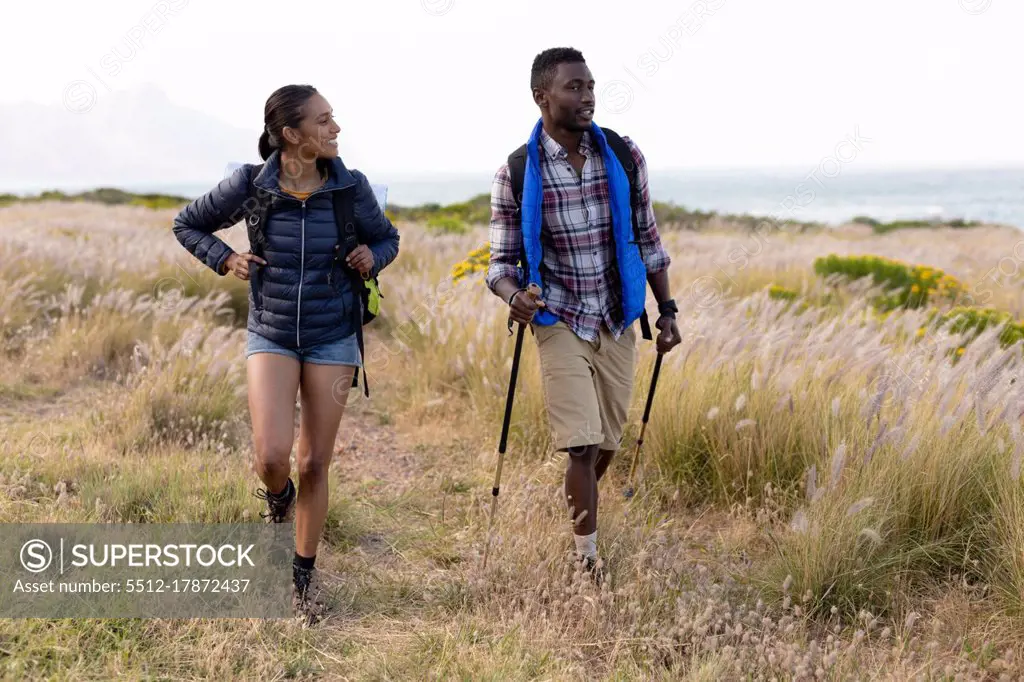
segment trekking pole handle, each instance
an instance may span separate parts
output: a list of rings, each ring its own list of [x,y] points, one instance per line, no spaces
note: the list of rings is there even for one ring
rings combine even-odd
[[[542,288],[537,284],[532,282],[527,285],[526,288],[518,290],[509,300],[509,304],[511,307],[512,302],[517,294],[521,291],[526,293],[532,301],[537,301],[540,297],[542,293]],[[510,337],[512,334],[513,321],[510,313],[507,322],[508,330]]]
[[[536,301],[540,298],[542,291],[540,287],[535,283],[530,283],[524,288],[517,290],[509,300],[509,305],[514,299],[520,292],[527,294],[532,301]]]
[[[539,299],[542,293],[541,287],[537,284],[532,282],[527,285],[526,290],[527,295],[530,296],[531,300],[535,301]]]

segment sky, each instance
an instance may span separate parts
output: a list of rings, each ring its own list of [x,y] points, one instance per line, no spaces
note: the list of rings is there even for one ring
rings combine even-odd
[[[253,146],[263,123],[263,102],[276,87],[291,82],[314,84],[334,107],[341,131],[341,154],[367,170],[394,173],[492,172],[528,135],[539,114],[528,87],[533,56],[549,46],[572,46],[582,51],[597,81],[597,122],[635,139],[653,169],[813,167],[853,138],[863,141],[859,168],[1024,166],[1019,69],[1024,62],[1024,3],[1016,0],[725,0],[609,2],[422,0],[264,2],[258,0],[106,0],[98,4],[63,2],[15,3],[6,9],[0,59],[5,65],[0,104],[29,101],[75,108],[84,96],[109,97],[111,91],[155,84],[176,105],[196,109],[253,132]]]

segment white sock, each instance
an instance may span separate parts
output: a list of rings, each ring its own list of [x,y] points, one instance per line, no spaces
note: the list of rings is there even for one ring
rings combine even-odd
[[[597,559],[597,549],[596,545],[597,533],[596,531],[588,535],[578,535],[574,534],[574,538],[578,554],[582,556]]]

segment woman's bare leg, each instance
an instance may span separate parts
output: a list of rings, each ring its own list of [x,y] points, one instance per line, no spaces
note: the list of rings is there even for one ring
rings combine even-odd
[[[303,363],[300,384],[301,406],[300,430],[297,457],[299,480],[296,514],[296,553],[303,557],[315,557],[328,509],[328,472],[341,419],[346,405],[354,370],[351,366]]]
[[[248,392],[249,408],[252,422],[255,456],[255,471],[270,493],[279,493],[285,490],[290,473],[290,456],[294,440],[294,422],[295,402],[300,380],[300,365],[297,359],[274,353],[258,353],[247,357]]]

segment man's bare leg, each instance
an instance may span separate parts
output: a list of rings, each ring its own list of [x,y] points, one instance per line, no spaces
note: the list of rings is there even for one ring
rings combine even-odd
[[[599,449],[595,469],[596,479],[599,481],[609,466],[617,450],[611,450]]]
[[[599,444],[585,446],[568,448],[569,460],[565,478],[565,491],[567,504],[573,523],[573,531],[578,553],[596,559],[597,505],[598,507],[597,481],[595,467],[599,449]]]

